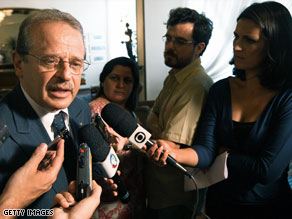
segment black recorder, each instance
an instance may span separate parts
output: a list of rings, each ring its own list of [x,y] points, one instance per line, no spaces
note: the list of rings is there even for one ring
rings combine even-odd
[[[92,188],[92,159],[90,149],[86,143],[83,143],[79,145],[77,159],[77,169],[76,190],[76,195],[77,201],[79,201],[84,198],[90,195]]]

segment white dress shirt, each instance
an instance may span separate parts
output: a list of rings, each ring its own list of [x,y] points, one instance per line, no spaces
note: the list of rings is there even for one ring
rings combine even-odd
[[[35,111],[39,117],[46,130],[48,134],[52,141],[54,138],[54,132],[52,128],[52,123],[56,114],[57,114],[61,111],[65,112],[66,116],[65,117],[65,124],[69,131],[70,131],[69,118],[68,108],[58,110],[54,112],[51,112],[46,109],[35,102],[21,86],[21,88],[27,100]]]

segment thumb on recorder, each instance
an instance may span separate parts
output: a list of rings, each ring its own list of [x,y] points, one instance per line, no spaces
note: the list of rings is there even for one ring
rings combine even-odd
[[[89,196],[85,198],[78,202],[76,202],[75,195],[76,187],[76,183],[77,182],[73,181],[69,184],[69,188],[68,191],[61,191],[63,192],[57,194],[54,199],[53,206],[59,205],[59,207],[54,207],[54,215],[47,218],[53,219],[66,218],[73,218],[80,219],[78,218],[86,219],[90,219],[93,214],[96,208],[99,206],[100,202],[100,198],[102,191],[102,189],[93,179],[92,184],[92,190]]]

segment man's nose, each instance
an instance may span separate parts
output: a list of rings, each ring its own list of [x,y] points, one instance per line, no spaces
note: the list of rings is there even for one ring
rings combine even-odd
[[[70,67],[70,65],[68,61],[61,61],[63,62],[59,63],[58,69],[56,74],[60,77],[61,77],[65,80],[67,81],[71,79],[72,77],[72,71]]]

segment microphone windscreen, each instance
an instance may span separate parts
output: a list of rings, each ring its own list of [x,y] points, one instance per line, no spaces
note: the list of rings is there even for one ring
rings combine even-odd
[[[109,103],[103,108],[101,112],[101,116],[106,123],[122,136],[125,137],[130,137],[132,133],[136,130],[137,126],[137,123],[135,119],[127,112],[117,105],[113,103]]]
[[[110,146],[107,144],[102,135],[95,127],[94,125],[90,124],[83,126],[79,129],[79,137],[82,143],[86,143],[90,148],[92,156],[92,161],[95,162],[103,162],[106,158],[110,150]]]

